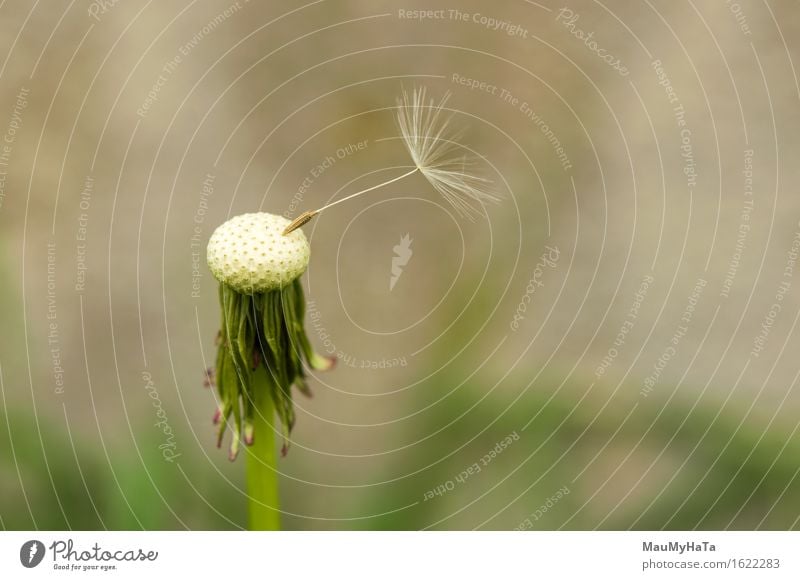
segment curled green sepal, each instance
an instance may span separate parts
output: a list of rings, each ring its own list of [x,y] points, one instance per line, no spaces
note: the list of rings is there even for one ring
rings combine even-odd
[[[250,446],[258,435],[255,430],[254,388],[267,389],[280,421],[284,442],[281,454],[287,453],[290,435],[295,422],[295,415],[291,389],[293,385],[306,396],[312,395],[305,379],[304,364],[315,370],[327,370],[333,367],[336,359],[323,357],[313,350],[304,329],[305,299],[299,278],[282,288],[247,294],[237,291],[224,283],[220,283],[219,294],[222,315],[221,328],[217,342],[218,348],[214,378],[219,399],[219,406],[213,419],[217,429],[217,445],[221,446],[226,431],[230,428],[232,435],[228,458],[235,460],[241,441]],[[267,381],[253,381],[254,373],[262,364],[266,371]]]

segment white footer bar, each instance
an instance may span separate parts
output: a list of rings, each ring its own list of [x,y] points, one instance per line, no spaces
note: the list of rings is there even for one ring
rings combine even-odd
[[[200,577],[279,578],[370,579],[419,578],[574,578],[581,574],[593,578],[800,578],[800,532],[376,532],[283,532],[5,532],[0,534],[0,578],[140,578],[195,574]]]

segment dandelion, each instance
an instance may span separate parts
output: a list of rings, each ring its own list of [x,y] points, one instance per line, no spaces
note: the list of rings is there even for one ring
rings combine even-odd
[[[232,461],[238,456],[241,441],[252,449],[248,456],[248,479],[250,491],[250,519],[252,529],[277,529],[279,524],[277,481],[275,465],[274,432],[279,428],[283,435],[282,454],[286,454],[295,417],[292,398],[292,386],[310,397],[310,391],[305,380],[304,364],[315,370],[331,369],[336,361],[314,353],[304,329],[305,303],[300,277],[307,267],[311,249],[302,230],[286,236],[282,233],[289,221],[285,218],[267,213],[251,213],[234,217],[217,228],[211,236],[207,251],[207,260],[210,269],[219,282],[219,295],[222,314],[221,329],[217,339],[217,355],[215,368],[206,370],[206,384],[215,386],[220,403],[212,421],[217,427],[217,446],[221,445],[227,431],[232,432],[228,454]],[[279,427],[273,423],[276,413],[280,423]]]
[[[445,115],[445,107],[450,95],[446,93],[437,105],[433,99],[428,99],[426,88],[416,88],[410,95],[404,90],[397,103],[397,122],[401,137],[414,163],[414,168],[400,176],[352,194],[328,204],[316,210],[304,212],[288,225],[283,233],[288,234],[309,222],[315,216],[328,208],[401,180],[419,171],[436,191],[462,216],[472,221],[481,214],[480,207],[489,202],[496,202],[499,198],[489,190],[492,182],[469,171],[477,164],[472,156],[458,153],[462,146],[457,143],[461,133],[453,133],[450,129],[450,117]]]
[[[420,172],[460,215],[473,219],[480,214],[483,204],[497,199],[488,189],[489,182],[469,171],[474,162],[467,155],[459,155],[460,148],[449,129],[449,117],[444,116],[447,94],[438,104],[427,98],[425,89],[416,89],[410,95],[404,91],[398,102],[398,124],[401,136],[414,163],[412,170],[398,177],[350,195],[312,212],[305,212],[293,221],[268,213],[250,213],[235,217],[219,226],[210,237],[207,252],[208,267],[219,282],[219,295],[222,317],[218,336],[216,366],[205,371],[205,385],[216,389],[220,401],[212,421],[217,427],[217,445],[221,446],[226,433],[231,432],[229,459],[234,460],[240,452],[241,441],[248,447],[248,482],[251,529],[279,529],[279,519],[274,432],[279,429],[283,436],[282,454],[286,454],[295,420],[292,387],[309,397],[311,393],[306,382],[306,369],[327,370],[334,366],[336,358],[325,358],[315,353],[304,330],[305,300],[300,279],[310,261],[310,246],[300,227],[325,209]],[[274,425],[276,414],[281,426]]]

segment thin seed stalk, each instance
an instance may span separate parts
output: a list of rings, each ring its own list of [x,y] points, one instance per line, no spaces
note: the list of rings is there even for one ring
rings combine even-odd
[[[260,367],[252,374],[253,429],[257,434],[247,452],[247,486],[249,498],[249,529],[255,531],[280,530],[279,492],[276,448],[275,441],[275,408],[270,393],[273,388],[270,378],[264,368]]]

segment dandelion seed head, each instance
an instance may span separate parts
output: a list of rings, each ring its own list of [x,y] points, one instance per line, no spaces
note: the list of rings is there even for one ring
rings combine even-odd
[[[283,232],[290,222],[286,218],[268,213],[250,213],[234,217],[217,228],[210,238],[207,251],[207,262],[215,277],[237,291],[245,293],[261,292],[282,288],[300,276],[307,268],[310,256],[310,246],[303,232],[298,230],[284,237]],[[239,239],[247,241],[238,244]]]

